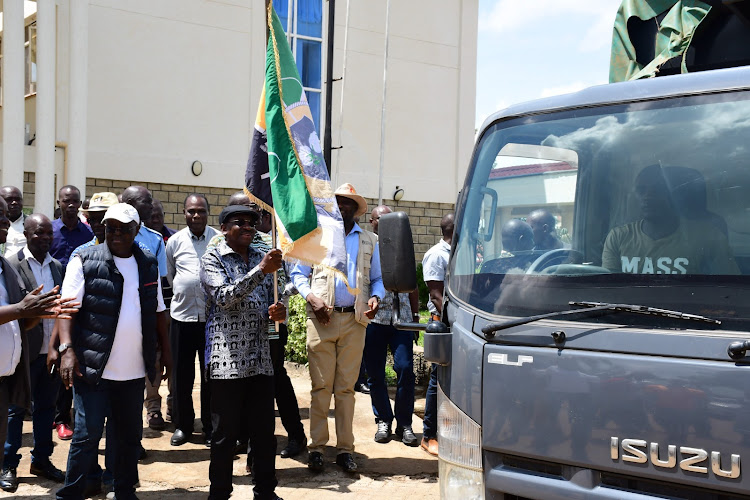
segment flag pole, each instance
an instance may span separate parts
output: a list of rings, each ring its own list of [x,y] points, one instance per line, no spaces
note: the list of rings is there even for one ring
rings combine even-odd
[[[386,115],[386,98],[387,76],[389,41],[390,19],[390,9],[391,1],[387,0],[386,5],[385,31],[384,36],[385,40],[383,74],[383,88],[382,97],[381,120],[380,155],[378,197],[378,204],[383,205],[383,179],[384,173],[385,151]]]
[[[277,248],[277,236],[275,214],[270,212],[271,218],[271,224],[272,248]],[[273,277],[274,304],[278,303],[279,298],[278,281],[278,272],[274,270]],[[265,9],[266,17],[265,15],[266,23],[265,21],[266,44],[268,44],[270,33],[268,22],[268,16],[269,6],[272,0],[265,0]],[[280,332],[280,325],[278,321],[275,321],[275,330],[277,334]]]

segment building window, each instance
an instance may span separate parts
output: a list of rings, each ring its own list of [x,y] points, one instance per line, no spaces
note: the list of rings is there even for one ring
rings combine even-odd
[[[37,70],[37,31],[36,20],[34,20],[25,27],[25,95],[36,94]]]
[[[25,83],[24,92],[26,97],[36,94],[37,70],[37,35],[36,16],[26,17],[24,54],[25,78]],[[2,37],[0,34],[0,105],[2,105],[2,73],[1,69],[2,65]]]
[[[274,7],[288,38],[309,104],[317,132],[320,134],[321,104],[322,90],[322,22],[323,0],[273,0]]]

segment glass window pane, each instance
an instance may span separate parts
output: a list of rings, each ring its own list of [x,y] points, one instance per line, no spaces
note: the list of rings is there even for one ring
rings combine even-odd
[[[296,59],[297,65],[302,81],[304,87],[317,88],[321,88],[321,77],[322,65],[321,57],[322,43],[318,42],[300,39],[296,39]]]
[[[273,0],[273,6],[280,21],[286,33],[290,31],[288,23],[289,5],[289,0]]]
[[[525,316],[570,309],[570,301],[589,300],[621,304],[642,304],[720,319],[724,328],[747,330],[750,319],[750,307],[738,295],[750,286],[750,221],[747,215],[750,179],[747,175],[750,152],[745,145],[750,127],[750,92],[728,92],[720,94],[683,97],[556,112],[497,121],[483,133],[465,189],[462,219],[452,263],[450,287],[457,297],[488,313]],[[662,325],[651,316],[602,316],[603,322]],[[726,287],[717,295],[714,286]]]
[[[322,0],[298,0],[297,6],[298,10],[297,27],[297,33],[302,35],[321,38],[322,36]]]
[[[306,94],[311,112],[315,125],[316,131],[320,137],[320,126],[319,128],[320,118],[321,94],[320,92],[311,91],[307,90]]]

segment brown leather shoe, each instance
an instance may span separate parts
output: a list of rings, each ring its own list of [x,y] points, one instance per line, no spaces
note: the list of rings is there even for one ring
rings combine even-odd
[[[433,438],[428,439],[424,437],[421,442],[421,448],[430,454],[434,456],[438,456],[438,443],[437,439]]]

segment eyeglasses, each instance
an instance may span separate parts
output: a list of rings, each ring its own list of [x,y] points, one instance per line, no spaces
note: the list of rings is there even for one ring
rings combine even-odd
[[[249,227],[256,228],[259,221],[257,218],[253,221],[246,219],[235,219],[227,221],[226,224],[239,227],[241,228],[245,227]]]

